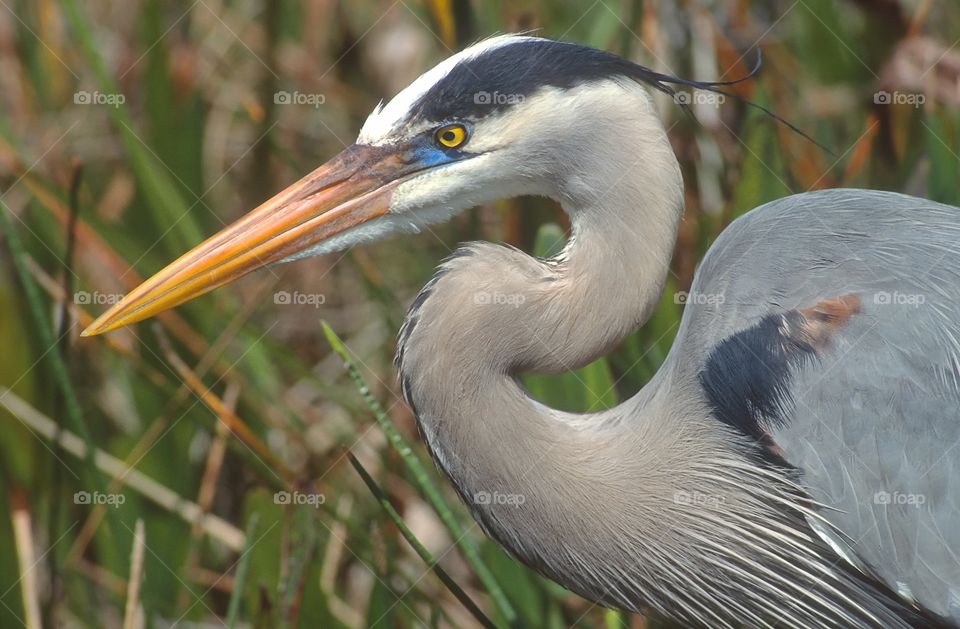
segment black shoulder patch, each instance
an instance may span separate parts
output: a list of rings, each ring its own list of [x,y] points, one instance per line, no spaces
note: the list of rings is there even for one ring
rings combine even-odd
[[[519,103],[539,89],[547,86],[566,88],[594,80],[617,77],[642,78],[641,73],[645,68],[611,53],[576,44],[545,39],[519,39],[515,42],[498,46],[460,63],[425,93],[413,107],[414,115],[433,122],[454,118],[479,118]]]
[[[785,314],[768,314],[757,324],[723,340],[712,351],[699,377],[717,418],[742,432],[759,440],[764,439],[764,426],[781,424],[791,402],[788,387],[792,368],[801,366],[815,356],[813,348],[807,343],[793,340],[788,332],[791,326],[798,326],[801,315],[794,310]]]
[[[754,438],[771,449],[776,449],[767,429],[785,424],[793,402],[789,387],[792,374],[798,369],[811,362],[827,347],[833,334],[854,314],[860,311],[860,301],[854,294],[821,301],[810,308],[765,316],[757,324],[723,340],[712,351],[699,375],[699,379],[717,419]]]

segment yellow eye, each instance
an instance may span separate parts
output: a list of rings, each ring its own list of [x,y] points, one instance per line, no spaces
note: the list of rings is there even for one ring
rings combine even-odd
[[[455,148],[464,143],[467,137],[467,132],[465,127],[460,124],[452,124],[439,128],[436,132],[435,136],[438,143],[443,146],[449,148]]]

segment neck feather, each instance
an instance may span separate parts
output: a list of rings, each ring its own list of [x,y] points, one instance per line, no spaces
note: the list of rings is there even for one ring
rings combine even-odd
[[[562,509],[564,491],[581,491],[585,499],[595,494],[595,483],[612,481],[616,491],[626,491],[630,476],[611,477],[612,446],[624,447],[628,444],[617,436],[618,417],[628,412],[623,407],[595,415],[572,415],[550,409],[529,397],[515,378],[526,371],[557,373],[575,369],[603,354],[646,320],[660,299],[682,210],[682,184],[678,165],[658,121],[637,138],[638,154],[624,162],[594,151],[594,164],[578,164],[573,173],[588,173],[589,180],[573,174],[557,184],[555,195],[572,218],[573,232],[565,250],[554,259],[538,260],[512,248],[479,242],[463,247],[445,261],[414,302],[401,333],[398,358],[404,394],[417,415],[423,436],[440,467],[449,475],[482,524],[502,531],[495,537],[511,536],[512,527],[487,523],[477,497],[488,494],[539,495],[542,509]],[[669,476],[674,465],[651,456],[636,459],[650,469],[632,471],[632,478]],[[670,455],[674,447],[652,448],[661,431],[650,430],[648,446],[630,446]]]

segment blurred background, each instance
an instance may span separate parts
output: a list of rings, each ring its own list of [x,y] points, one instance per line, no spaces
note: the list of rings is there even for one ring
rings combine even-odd
[[[664,94],[657,99],[685,175],[687,204],[668,289],[652,321],[605,358],[571,375],[524,377],[531,394],[548,404],[572,411],[596,410],[632,395],[653,375],[672,342],[695,265],[714,238],[734,217],[767,200],[808,189],[849,186],[895,190],[959,204],[960,5],[929,0],[568,0],[315,0],[159,1],[1,0],[0,5],[0,516],[0,627],[382,627],[645,627],[657,621],[606,611],[533,574],[487,541],[425,454],[409,409],[401,402],[391,360],[405,309],[440,260],[464,239],[500,240],[544,256],[561,247],[568,222],[554,202],[526,197],[482,207],[420,234],[261,272],[136,328],[82,340],[78,331],[143,278],[351,143],[369,110],[450,53],[493,33],[523,31],[604,48],[666,73],[708,81],[746,75],[761,48],[765,65],[758,77],[734,87],[738,95],[769,107],[817,139],[828,152],[733,98],[681,93],[693,116]]]

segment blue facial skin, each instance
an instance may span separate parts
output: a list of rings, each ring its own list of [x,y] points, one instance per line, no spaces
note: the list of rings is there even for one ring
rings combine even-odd
[[[472,125],[458,121],[458,124],[463,124],[467,133],[467,139],[457,148],[449,148],[439,145],[435,138],[434,131],[429,131],[412,140],[411,144],[406,152],[405,159],[407,163],[420,169],[435,167],[469,158],[475,155],[460,149],[469,143],[469,138],[472,132]],[[438,128],[446,125],[440,124]]]
[[[432,138],[423,138],[427,141],[418,141],[416,146],[412,147],[409,152],[410,163],[422,168],[426,168],[433,167],[452,162],[457,161],[458,157],[451,154],[456,150],[441,148],[433,144]]]

